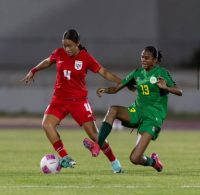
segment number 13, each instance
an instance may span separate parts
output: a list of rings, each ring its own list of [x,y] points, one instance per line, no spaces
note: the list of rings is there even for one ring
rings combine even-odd
[[[150,93],[148,85],[139,85],[141,86],[142,94],[145,95],[149,95]]]

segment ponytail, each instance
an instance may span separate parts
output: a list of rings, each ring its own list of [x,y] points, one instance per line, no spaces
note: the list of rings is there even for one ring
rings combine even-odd
[[[78,50],[83,50],[87,51],[87,49],[83,46],[81,45],[83,44],[79,44],[78,48],[80,49]]]
[[[161,62],[162,56],[162,54],[160,50],[158,51],[157,52],[157,62]]]

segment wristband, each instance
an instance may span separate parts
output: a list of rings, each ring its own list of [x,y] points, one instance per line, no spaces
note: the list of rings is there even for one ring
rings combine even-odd
[[[34,74],[39,70],[35,67],[31,69],[32,74],[34,75]]]

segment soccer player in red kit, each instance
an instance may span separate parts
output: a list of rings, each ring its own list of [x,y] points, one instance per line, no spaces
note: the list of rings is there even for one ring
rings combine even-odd
[[[70,114],[79,125],[81,125],[90,138],[85,138],[83,142],[85,147],[90,150],[93,156],[98,156],[100,149],[99,145],[97,144],[98,140],[98,131],[95,122],[95,118],[91,107],[87,98],[88,92],[85,80],[88,70],[100,74],[104,78],[117,84],[121,82],[121,79],[107,70],[89,54],[85,48],[80,44],[80,37],[76,30],[70,29],[64,33],[62,41],[63,47],[55,49],[52,54],[30,70],[23,80],[26,83],[31,83],[36,72],[47,68],[56,63],[57,71],[57,76],[52,99],[44,114],[42,125],[45,132],[49,140],[60,156],[60,165],[65,168],[72,167],[77,163],[69,156],[57,130],[57,127],[64,118],[69,114]],[[109,145],[106,141],[101,148],[101,149],[111,163],[112,169],[114,173],[120,173],[122,170],[120,163],[113,153]]]

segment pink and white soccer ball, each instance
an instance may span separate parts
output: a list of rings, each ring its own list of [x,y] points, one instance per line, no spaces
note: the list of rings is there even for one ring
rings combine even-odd
[[[46,174],[50,174],[59,173],[61,169],[61,166],[59,164],[59,157],[57,155],[53,154],[48,154],[46,155],[41,159],[40,164],[40,168],[42,172]]]

